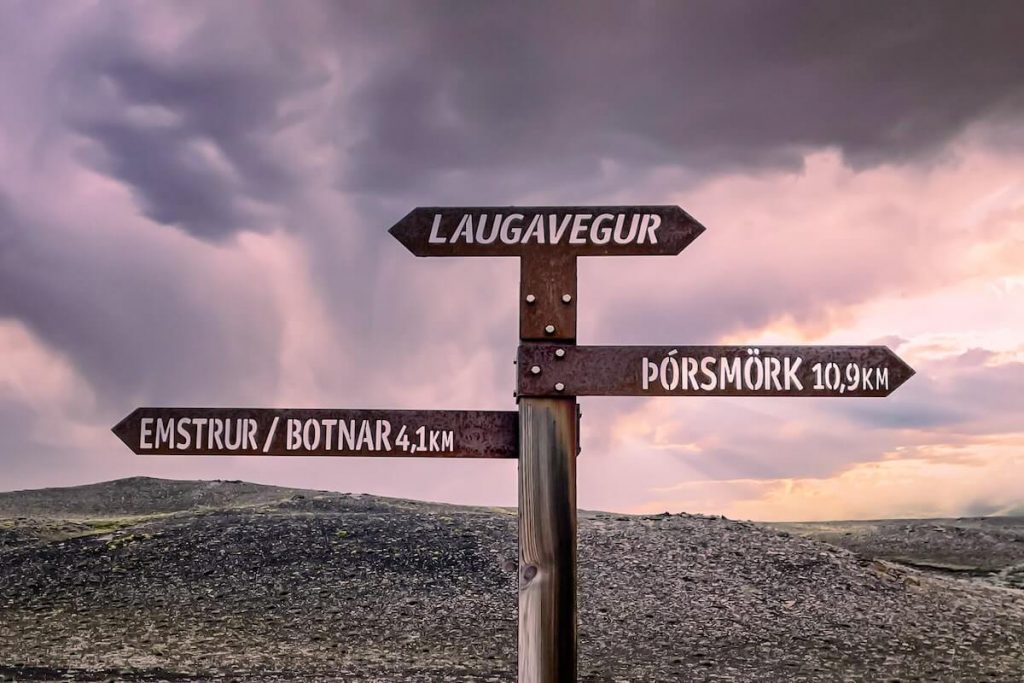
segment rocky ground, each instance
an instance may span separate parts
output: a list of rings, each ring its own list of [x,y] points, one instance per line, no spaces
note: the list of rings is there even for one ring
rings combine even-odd
[[[985,581],[991,584],[1024,589],[1024,517],[985,517],[981,518],[858,521],[815,523],[777,524],[771,526],[850,549],[862,555],[891,561],[951,576]]]
[[[162,680],[515,681],[516,523],[514,511],[457,507],[362,496],[261,487],[239,482],[173,482],[135,478],[75,489],[0,494],[0,678],[19,680]],[[781,529],[696,515],[629,516],[583,512],[580,522],[580,680],[585,681],[1024,681],[1024,591],[1003,585],[965,580],[874,558],[888,535],[829,530],[864,555]],[[997,569],[1024,562],[1024,542],[1003,539]],[[991,558],[972,556],[960,542],[943,563],[992,568]],[[933,535],[954,539],[959,532],[934,531]],[[989,535],[988,522],[970,521]],[[800,534],[825,532],[794,527]],[[899,540],[916,532],[889,534]]]

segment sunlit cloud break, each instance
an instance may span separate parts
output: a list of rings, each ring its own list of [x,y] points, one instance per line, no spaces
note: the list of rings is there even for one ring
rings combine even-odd
[[[585,398],[578,504],[593,509],[706,512],[755,519],[815,519],[1008,513],[1024,503],[1021,457],[1024,305],[1024,49],[1016,32],[993,29],[1021,18],[1020,3],[999,3],[984,14],[957,2],[930,2],[926,9],[871,2],[847,6],[839,23],[826,5],[799,3],[645,6],[594,3],[585,16],[568,4],[533,13],[512,5],[442,5],[379,9],[373,4],[232,2],[147,6],[114,2],[94,4],[8,3],[0,14],[0,285],[0,489],[61,485],[138,474],[183,478],[225,478],[468,503],[515,505],[515,463],[353,459],[143,458],[128,453],[108,429],[139,405],[514,410],[518,262],[513,259],[414,259],[386,230],[415,206],[678,204],[708,228],[681,256],[580,260],[579,344],[888,345],[918,373],[888,399]]]

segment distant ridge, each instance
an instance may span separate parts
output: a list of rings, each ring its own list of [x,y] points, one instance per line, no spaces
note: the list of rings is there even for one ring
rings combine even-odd
[[[163,479],[140,476],[84,485],[4,492],[0,493],[0,517],[93,517],[162,514],[192,510],[207,507],[237,507],[275,502],[311,491],[237,481],[214,480],[204,481]]]

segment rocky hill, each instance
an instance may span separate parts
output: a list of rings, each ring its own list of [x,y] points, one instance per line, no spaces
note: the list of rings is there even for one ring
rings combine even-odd
[[[516,521],[514,511],[462,507],[230,482],[175,482],[137,478],[84,487],[0,494],[0,677],[17,680],[515,681]],[[580,679],[584,681],[1024,681],[1024,591],[916,569],[801,536],[791,531],[713,517],[682,515],[634,516],[583,512],[580,521]],[[1024,563],[1024,543],[1006,541],[1007,553],[998,563]]]
[[[1024,516],[944,519],[915,519],[779,524],[771,526],[852,550],[864,556],[892,561],[946,575],[980,579],[996,585],[1024,588]]]

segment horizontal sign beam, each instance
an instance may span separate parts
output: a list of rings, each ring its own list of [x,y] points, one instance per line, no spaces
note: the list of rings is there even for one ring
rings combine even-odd
[[[507,411],[455,411],[213,408],[138,408],[113,428],[113,432],[136,454],[169,455],[363,456],[390,457],[518,458],[518,413]]]
[[[758,396],[885,397],[914,375],[914,371],[885,346],[575,346],[551,344],[524,344],[518,348],[518,392],[520,396]]]
[[[650,206],[527,207],[417,207],[388,231],[416,256],[521,256],[557,253],[571,256],[676,255],[706,229],[677,205]]]

